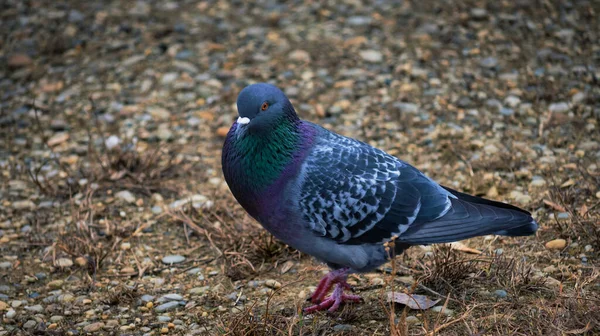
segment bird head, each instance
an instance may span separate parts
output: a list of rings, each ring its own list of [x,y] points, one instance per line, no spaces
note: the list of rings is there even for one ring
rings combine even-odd
[[[240,126],[252,130],[267,130],[283,120],[282,118],[288,119],[297,120],[298,118],[289,100],[283,92],[275,86],[265,83],[257,83],[245,87],[239,94],[237,100],[238,117],[237,121],[238,127]]]

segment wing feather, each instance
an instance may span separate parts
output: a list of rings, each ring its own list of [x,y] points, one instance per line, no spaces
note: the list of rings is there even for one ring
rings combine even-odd
[[[359,141],[341,136],[321,128],[321,135],[303,165],[299,204],[304,217],[316,234],[347,244],[383,242],[406,231],[413,222],[436,219],[447,213],[451,205],[450,199],[454,196],[410,165],[382,151]]]

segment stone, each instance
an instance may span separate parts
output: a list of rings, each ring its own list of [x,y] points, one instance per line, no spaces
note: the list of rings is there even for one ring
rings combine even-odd
[[[57,133],[48,139],[47,144],[50,147],[54,147],[59,145],[69,140],[70,136],[69,133],[63,132],[59,132],[61,133]]]
[[[536,178],[538,179],[534,179],[530,182],[530,186],[535,187],[542,187],[546,185],[546,181],[545,180],[541,178]]]
[[[346,22],[348,25],[357,27],[364,26],[371,24],[372,20],[372,18],[368,16],[352,16],[348,18],[347,17]]]
[[[118,146],[121,142],[120,138],[118,136],[114,135],[110,135],[105,141],[105,145],[108,150],[110,150]]]
[[[440,313],[441,311],[444,315],[448,316],[452,316],[454,315],[454,311],[451,309],[447,308],[443,309],[445,308],[442,306],[436,306],[431,309],[434,312]]]
[[[584,92],[579,92],[572,96],[571,100],[572,104],[577,105],[582,103],[586,98],[586,96]]]
[[[162,258],[162,262],[165,264],[177,264],[185,261],[187,259],[183,256],[179,255],[170,255]]]
[[[180,306],[180,303],[177,301],[170,301],[156,307],[155,310],[157,313],[161,313],[175,309]]]
[[[160,140],[167,141],[172,140],[174,137],[174,133],[167,127],[162,127],[162,124],[161,127],[158,128],[157,132],[157,136]]]
[[[15,201],[12,205],[13,208],[17,210],[32,210],[36,208],[36,205],[30,200],[21,200],[19,201]]]
[[[473,8],[470,10],[470,14],[472,18],[479,20],[486,18],[488,14],[486,9],[482,8]]]
[[[556,239],[554,240],[548,241],[545,245],[546,248],[549,249],[553,250],[554,249],[563,249],[566,247],[567,243],[565,239]]]
[[[148,106],[147,111],[154,119],[161,120],[168,119],[171,115],[170,111],[164,108],[156,106],[152,106],[154,107],[149,107]]]
[[[96,322],[85,326],[84,328],[83,326],[83,331],[90,333],[96,332],[102,329],[105,325],[103,322]]]
[[[205,293],[211,288],[208,286],[204,286],[202,287],[195,287],[189,290],[189,294],[194,295],[200,295]]]
[[[480,60],[480,66],[484,68],[489,68],[487,69],[495,68],[498,64],[498,60],[494,57],[487,57]]]
[[[491,144],[484,146],[484,151],[485,153],[491,155],[496,154],[500,151],[499,150],[495,145]]]
[[[147,294],[145,294],[141,296],[140,299],[143,302],[150,302],[154,300],[155,298],[154,296]]]
[[[225,137],[228,133],[229,131],[229,127],[227,126],[222,126],[217,129],[217,135],[221,137]]]
[[[124,190],[117,192],[115,195],[115,197],[124,201],[128,203],[134,203],[136,202],[136,198],[130,191],[126,190]]]
[[[34,320],[29,320],[23,324],[23,328],[26,329],[32,329],[36,327],[38,323]]]
[[[373,286],[381,286],[385,284],[385,280],[379,277],[375,277],[371,279],[370,278],[369,284]]]
[[[28,66],[32,64],[33,60],[26,54],[21,53],[17,53],[12,55],[8,57],[7,64],[9,68],[19,68]]]
[[[569,111],[570,109],[570,107],[568,103],[566,102],[560,102],[551,104],[550,103],[549,110],[552,113],[564,113]]]
[[[411,315],[406,317],[405,322],[409,325],[416,325],[421,323],[421,321],[415,316]]]
[[[69,22],[79,22],[84,20],[85,18],[84,14],[79,11],[75,9],[71,9],[69,12],[68,17]]]
[[[393,106],[398,109],[399,109],[401,113],[416,114],[417,114],[419,110],[418,105],[411,103],[405,103],[402,102],[398,103],[394,103]]]
[[[504,99],[504,103],[510,107],[513,108],[517,107],[520,103],[521,102],[520,98],[510,95],[512,96],[509,96]]]
[[[512,116],[514,114],[514,110],[510,108],[508,108],[502,107],[499,112],[503,115],[506,116]]]
[[[58,279],[56,280],[50,281],[47,285],[49,288],[54,289],[58,289],[62,287],[64,282],[63,280]]]
[[[293,61],[308,62],[310,61],[310,54],[307,52],[303,50],[298,49],[293,51],[288,55],[288,58]]]
[[[339,325],[335,325],[333,328],[334,331],[337,332],[351,331],[353,328],[353,326],[348,324],[337,324]]]
[[[168,206],[172,209],[176,209],[191,203],[192,207],[197,209],[203,207],[208,208],[212,205],[212,201],[208,200],[209,199],[205,196],[200,194],[197,194],[190,197],[183,199],[177,200]]]
[[[281,288],[282,285],[278,281],[271,279],[265,281],[265,286],[266,286],[273,289],[277,289]]]
[[[379,63],[383,60],[383,56],[381,52],[380,52],[376,50],[369,49],[371,50],[363,50],[359,52],[360,57],[365,61],[371,63]]]
[[[183,297],[181,295],[177,294],[167,294],[163,296],[158,300],[167,301],[179,301],[183,300]]]
[[[73,262],[72,259],[68,258],[60,258],[55,260],[55,266],[62,268],[67,268],[73,266]]]
[[[508,294],[505,290],[499,289],[494,291],[494,295],[499,298],[505,298],[509,295]]]
[[[23,308],[27,311],[37,313],[42,313],[44,309],[41,305],[37,304],[39,305],[27,306],[26,306]]]

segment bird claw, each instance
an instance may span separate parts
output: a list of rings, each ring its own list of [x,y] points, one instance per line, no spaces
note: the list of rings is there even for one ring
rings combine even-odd
[[[351,289],[351,286],[346,282],[346,278],[348,274],[348,268],[344,268],[338,270],[332,271],[322,278],[317,287],[315,291],[310,298],[311,302],[316,304],[321,302],[325,297],[327,293],[334,284],[340,284],[343,288],[347,289]]]
[[[351,294],[343,294],[344,288],[347,288],[348,284],[338,283],[332,294],[323,301],[321,303],[308,307],[304,309],[304,313],[308,314],[317,311],[321,311],[326,309],[330,312],[336,311],[343,302],[359,302],[363,299],[360,296]]]

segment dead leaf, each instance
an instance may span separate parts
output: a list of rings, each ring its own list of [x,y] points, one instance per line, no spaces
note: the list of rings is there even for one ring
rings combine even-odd
[[[568,180],[562,184],[561,185],[561,186],[559,187],[564,188],[571,186],[575,184],[575,180],[571,179]]]
[[[288,260],[282,265],[281,270],[281,274],[285,274],[287,272],[293,267],[294,263],[294,262]]]
[[[544,204],[545,204],[555,210],[561,212],[566,212],[566,209],[562,206],[558,204],[548,200],[543,200]]]
[[[117,171],[112,173],[110,176],[110,180],[117,181],[115,180],[119,180],[128,172],[125,170],[120,170],[122,171]]]
[[[467,253],[476,254],[481,254],[482,252],[478,250],[471,248],[460,242],[453,242],[448,244],[451,248],[451,249],[456,250]]]
[[[440,301],[440,299],[436,300],[432,300],[426,296],[423,295],[409,294],[393,292],[387,292],[388,302],[393,302],[405,305],[412,309],[419,310],[426,310],[432,307]]]
[[[588,211],[588,207],[584,204],[580,207],[579,211],[579,215],[582,217],[586,217],[584,216],[586,215]]]

